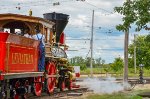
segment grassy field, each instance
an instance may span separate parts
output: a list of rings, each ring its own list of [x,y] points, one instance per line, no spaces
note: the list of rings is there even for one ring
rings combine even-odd
[[[111,94],[102,94],[104,95],[98,94],[94,94],[92,93],[93,94],[88,94],[86,97],[82,98],[77,98],[80,99],[143,99],[142,97],[138,96],[139,93],[146,92],[150,92],[150,88],[146,88],[148,89],[140,90],[142,89],[138,90],[128,91],[115,93]],[[106,71],[102,68],[93,68],[93,73],[95,74],[99,74],[101,73],[106,74]],[[137,77],[138,79],[139,75],[139,71],[138,69],[136,74],[134,73],[134,69],[129,69],[129,77]],[[111,75],[111,76],[116,77],[123,77],[123,72],[118,72],[114,73],[111,69],[108,73],[112,74]],[[143,77],[150,77],[150,70],[146,69],[142,70],[144,71]],[[90,75],[90,68],[85,69],[87,70],[81,71],[81,74],[85,74]],[[143,98],[146,99],[150,99],[150,98]]]
[[[104,95],[96,94],[88,94],[86,97],[82,98],[77,98],[80,99],[143,99],[142,97],[138,96],[139,93],[146,92],[150,92],[150,89],[141,90],[141,89],[139,90],[129,91],[121,92],[110,94],[102,94]],[[101,73],[106,74],[106,71],[102,68],[93,68],[93,73],[95,74],[99,74]],[[129,74],[128,72],[129,77],[137,77],[138,79],[139,75],[139,71],[138,69],[136,74],[134,73],[134,69],[129,69]],[[107,73],[109,73],[112,75],[110,76],[117,77],[123,77],[123,72],[116,72],[116,73],[111,70]],[[150,70],[146,69],[143,69],[144,72],[143,77],[150,77]],[[81,71],[81,74],[85,74],[90,75],[90,68],[85,69],[87,70]],[[146,99],[150,99],[148,98],[143,98]]]
[[[119,94],[107,95],[108,94],[102,95],[91,95],[86,98],[89,99],[142,99],[142,97],[136,95],[134,96],[128,96],[124,94],[119,93],[121,94],[117,93]]]
[[[111,70],[110,70],[107,72],[113,75],[111,76],[118,77],[122,77],[123,76],[123,72],[121,71],[115,72]],[[100,74],[101,73],[106,74],[106,70],[105,72],[104,68],[93,68],[93,73],[96,74]],[[129,69],[129,75],[128,73],[129,77],[139,77],[139,71],[138,69],[136,74],[134,73],[134,69]],[[150,77],[150,70],[145,69],[143,70],[144,72],[143,76],[146,77]],[[85,69],[87,70],[81,71],[81,74],[88,74],[86,75],[90,74],[90,68]]]
[[[146,89],[147,90],[138,90],[134,91],[136,90],[132,91],[129,91],[121,92],[110,94],[102,94],[104,95],[96,94],[90,94],[83,98],[78,98],[81,99],[142,99],[144,98],[138,95],[139,94],[145,92],[150,92],[150,90]],[[148,99],[150,98],[145,98]]]

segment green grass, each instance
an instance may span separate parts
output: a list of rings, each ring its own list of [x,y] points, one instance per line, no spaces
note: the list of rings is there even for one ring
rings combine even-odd
[[[134,73],[134,69],[131,69],[130,67],[128,75],[130,76],[128,77],[139,77],[139,71],[138,69],[136,74]],[[122,77],[123,75],[123,71],[113,72],[115,71],[109,70],[108,73],[112,73],[113,75],[111,76],[118,77]],[[107,72],[103,69],[105,68],[93,68],[93,73],[96,74],[105,73]],[[143,76],[145,77],[149,77],[150,75],[150,70],[146,69],[143,69],[144,73]],[[90,68],[88,68],[86,69],[82,71],[81,70],[81,74],[88,74],[86,75],[90,74]]]
[[[144,99],[136,94],[143,92],[147,92],[145,91],[140,91],[142,90],[139,91],[133,91],[125,92],[121,92],[110,94],[101,94],[103,95],[97,94],[93,94],[89,95],[85,98],[79,98],[82,99]]]
[[[85,96],[87,97],[81,98],[83,97],[77,99],[142,99],[144,98],[140,96],[137,94],[141,94],[145,92],[150,92],[150,89],[146,89],[142,90],[143,89],[139,90],[125,91],[116,93],[108,94],[97,94],[91,93],[87,95]]]
[[[140,90],[136,91],[122,92],[110,94],[102,94],[104,95],[96,94],[92,94],[88,96],[85,98],[78,98],[81,99],[143,99],[142,97],[138,96],[138,94],[144,92],[148,92],[146,91],[150,92],[150,90]],[[139,77],[139,71],[138,69],[136,74],[134,73],[134,69],[131,69],[130,67],[128,75],[130,76],[128,77]],[[107,73],[103,70],[105,69],[99,68],[93,68],[93,72],[94,74],[103,73]],[[144,73],[143,76],[146,77],[150,77],[150,70],[146,69],[143,69]],[[112,76],[117,77],[123,77],[123,71],[122,74],[119,70],[117,73],[112,75]],[[81,74],[90,74],[90,68],[85,69],[87,70],[81,71]],[[110,73],[114,73],[111,69],[109,72]]]
[[[92,95],[87,97],[87,99],[142,99],[142,97],[138,96],[134,95],[136,96],[128,96],[124,94],[116,94],[110,95],[106,94],[104,95]]]
[[[104,69],[102,68],[93,68],[93,73],[97,74],[100,73],[105,73]],[[90,68],[88,68],[82,71],[81,70],[81,74],[90,74]]]

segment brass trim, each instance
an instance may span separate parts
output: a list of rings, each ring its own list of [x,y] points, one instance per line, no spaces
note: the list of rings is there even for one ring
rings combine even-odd
[[[9,46],[21,48],[29,49],[30,50],[35,48],[32,47],[26,47],[15,45],[11,45]]]

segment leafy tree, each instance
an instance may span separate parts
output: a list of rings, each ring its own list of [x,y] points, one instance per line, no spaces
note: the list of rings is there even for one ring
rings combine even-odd
[[[86,69],[85,60],[81,57],[77,56],[70,59],[70,64],[73,66],[80,66],[81,71],[82,70],[85,70]]]
[[[90,67],[90,62],[91,58],[89,57],[88,57],[85,59],[79,56],[77,56],[70,59],[70,65],[75,66],[80,66],[80,69],[83,70],[84,70],[88,67]],[[101,58],[97,58],[99,59],[93,59],[93,67],[97,67],[103,65],[104,65],[105,62],[106,61]]]
[[[92,58],[88,57],[85,59],[85,63],[87,67],[90,67],[90,59]]]
[[[134,45],[136,45],[136,58],[137,66],[141,65],[139,64],[145,64],[143,65],[147,68],[150,68],[150,61],[149,63],[150,57],[150,49],[149,51],[150,47],[150,35],[146,35],[148,36],[138,36],[136,40],[131,44],[129,46],[129,51],[130,57],[133,57],[129,60],[133,62],[128,66],[133,67],[134,66],[133,63],[134,58],[133,60],[134,57]]]
[[[125,1],[122,7],[115,7],[114,10],[122,15],[124,15],[123,20],[122,18],[123,24],[119,24],[116,28],[120,31],[127,31],[130,27],[131,29],[131,24],[136,23],[134,24],[138,27],[136,27],[136,31],[139,31],[144,28],[145,29],[147,29],[148,28],[147,23],[149,23],[150,21],[150,16],[149,18],[150,12],[150,0],[126,0],[126,3]]]
[[[104,66],[104,70],[106,73],[110,72],[111,68],[109,67],[112,65],[108,64],[104,64],[103,68]]]
[[[128,57],[129,64],[129,68],[134,68],[134,57],[130,57],[129,59]]]
[[[125,33],[125,40],[124,61],[125,68],[124,71],[125,76],[124,77],[124,81],[126,82],[128,78],[128,76],[126,75],[128,71],[128,46],[129,28],[131,28],[131,24],[135,24],[137,27],[136,26],[136,31],[139,31],[144,28],[145,29],[149,28],[147,27],[147,23],[149,23],[150,21],[150,16],[149,18],[150,12],[150,0],[126,0],[126,3],[125,1],[122,7],[115,7],[115,9],[114,10],[124,16],[122,19],[123,23],[124,24],[118,24],[120,25],[116,26],[116,29],[120,31],[124,31]]]
[[[102,60],[102,65],[104,65],[105,61],[106,60]]]
[[[96,64],[101,64],[102,57],[101,59],[101,57],[96,59],[95,58]]]
[[[123,58],[122,60],[119,56],[119,58],[115,58],[114,64],[113,62],[111,65],[111,67],[114,72],[117,72],[123,69]]]
[[[95,67],[99,67],[105,63],[105,59],[104,61],[100,56],[99,58],[95,59]]]

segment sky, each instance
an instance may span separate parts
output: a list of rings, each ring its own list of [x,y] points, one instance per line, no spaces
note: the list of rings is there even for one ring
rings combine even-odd
[[[67,52],[68,58],[71,58],[77,56],[82,56],[83,58],[90,57],[90,42],[91,34],[92,16],[92,12],[94,9],[94,18],[93,39],[93,58],[98,58],[100,57],[105,60],[105,63],[112,63],[116,57],[120,57],[123,58],[124,52],[124,33],[120,32],[115,29],[116,25],[121,24],[122,22],[122,18],[123,16],[119,14],[114,12],[114,7],[118,6],[122,6],[122,5],[125,0],[73,0],[0,0],[1,1],[0,6],[0,13],[14,13],[19,14],[28,15],[28,11],[31,9],[33,12],[33,16],[42,17],[44,13],[49,13],[54,12],[68,14],[69,16],[69,21],[64,31],[66,35],[66,43],[69,47],[68,51]],[[131,29],[129,37],[129,43],[133,42],[135,31],[134,33],[134,29]],[[59,5],[54,5],[52,4],[59,2]],[[145,31],[141,31],[146,34],[147,32]]]

